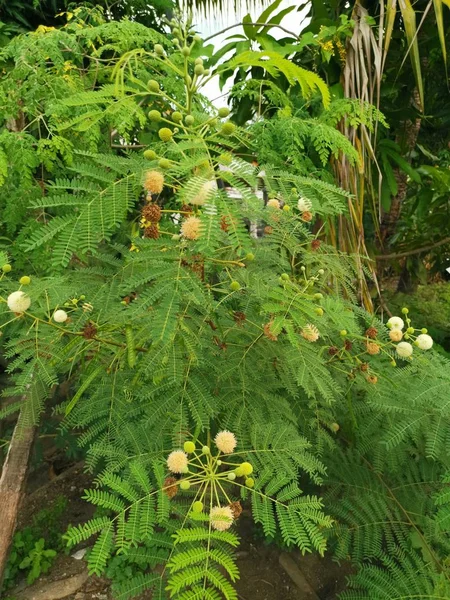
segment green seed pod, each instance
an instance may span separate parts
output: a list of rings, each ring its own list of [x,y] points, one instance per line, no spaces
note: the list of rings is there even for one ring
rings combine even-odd
[[[195,59],[195,65],[203,65],[203,59],[199,57]]]
[[[183,117],[182,118],[182,113],[178,111],[174,111],[176,112],[173,112],[171,116],[172,116],[172,120],[177,123],[179,123],[181,122]]]
[[[218,116],[221,118],[225,118],[229,116],[230,112],[229,108],[227,107],[221,107],[218,111]]]
[[[199,64],[197,66],[196,64],[194,70],[195,74],[199,76],[204,74],[204,69],[203,65]]]
[[[202,39],[200,35],[196,34],[193,38],[196,43],[201,42]]]
[[[194,452],[195,450],[195,444],[191,441],[186,441],[183,447],[185,452],[189,454]]]
[[[148,116],[149,120],[153,122],[157,122],[161,121],[162,117],[161,113],[157,110],[151,110],[150,112],[149,110]]]
[[[241,471],[242,469],[243,474],[247,476],[248,475],[252,474],[253,470],[253,466],[248,462],[243,462],[240,466]]]
[[[232,281],[230,284],[230,290],[234,292],[239,290],[241,286],[240,286],[239,282],[235,281]]]
[[[185,122],[187,126],[192,126],[194,124],[195,120],[193,116],[191,115],[187,115],[185,119]]]
[[[322,308],[318,307],[320,308],[316,308],[315,311],[318,316],[323,316],[324,312]]]
[[[165,127],[159,130],[158,133],[159,138],[164,142],[169,142],[171,141],[173,137],[173,133],[169,128]]]
[[[236,130],[236,125],[230,121],[228,121],[222,125],[221,133],[223,133],[223,135],[233,135],[233,134]]]
[[[283,273],[281,276],[281,279],[285,281],[289,280],[289,275],[287,273]]]
[[[186,57],[190,56],[191,52],[190,48],[186,46],[184,46],[181,51],[182,55]]]
[[[156,93],[160,91],[160,87],[159,84],[156,80],[150,79],[147,85],[147,86],[149,90]]]
[[[245,260],[249,261],[253,261],[255,259],[255,255],[252,253],[248,253],[247,255],[246,253]]]
[[[169,159],[165,158],[161,158],[158,163],[159,167],[162,169],[169,169],[171,165],[171,163]]]
[[[154,51],[157,55],[161,56],[164,55],[164,49],[162,45],[158,44],[157,43],[154,47]]]
[[[157,157],[157,155],[155,151],[151,149],[148,149],[144,151],[144,158],[147,160],[151,161],[156,159]]]
[[[192,511],[195,513],[201,513],[203,510],[204,506],[202,502],[201,501],[197,501],[193,503],[192,507]]]
[[[209,76],[210,74],[210,70],[208,69],[207,68],[204,72],[204,76]]]
[[[180,489],[185,491],[190,489],[191,485],[191,484],[189,481],[185,480],[181,480],[180,485]]]

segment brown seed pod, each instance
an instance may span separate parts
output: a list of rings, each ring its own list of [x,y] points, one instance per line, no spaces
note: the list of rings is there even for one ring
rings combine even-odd
[[[240,502],[238,501],[234,501],[229,504],[229,506],[232,512],[234,520],[237,520],[243,511],[243,509]]]
[[[345,350],[350,351],[352,349],[353,345],[351,341],[350,340],[346,340],[344,344],[344,346]]]
[[[159,229],[157,225],[151,225],[144,229],[144,238],[154,239],[158,239],[160,234],[159,233]]]
[[[176,478],[172,477],[168,477],[164,480],[163,484],[163,488],[165,488],[163,491],[166,496],[170,499],[172,499],[178,492],[178,482]]]
[[[98,331],[96,327],[92,321],[88,321],[83,328],[82,333],[84,338],[87,339],[94,339]]]
[[[364,372],[366,372],[367,371],[369,367],[368,363],[362,363],[360,366],[360,370]]]
[[[309,211],[304,211],[301,217],[304,222],[311,222],[313,218],[313,214]]]
[[[181,208],[181,212],[186,212],[191,213],[192,211],[193,210],[191,206],[187,204],[183,204]]]
[[[369,375],[367,378],[367,382],[371,384],[376,384],[378,380],[378,377],[375,375]]]
[[[239,311],[235,311],[237,312],[234,312],[233,317],[238,326],[242,326],[246,320],[246,316],[245,313]]]
[[[264,233],[267,234],[272,234],[273,232],[273,227],[269,226],[266,226],[264,229]]]
[[[372,339],[376,339],[378,332],[376,328],[372,326],[368,328],[365,333],[367,337],[371,338]]]
[[[313,239],[311,243],[311,249],[315,251],[315,250],[319,249],[321,245],[321,241],[318,239]]]
[[[145,206],[142,210],[142,217],[147,221],[153,223],[158,223],[161,219],[161,208],[156,204],[152,203]]]
[[[278,337],[271,332],[271,327],[273,323],[271,320],[270,322],[265,324],[263,327],[264,334],[269,340],[273,341],[277,341]]]
[[[332,356],[338,354],[339,350],[337,347],[333,346],[331,346],[328,350],[328,354]]]

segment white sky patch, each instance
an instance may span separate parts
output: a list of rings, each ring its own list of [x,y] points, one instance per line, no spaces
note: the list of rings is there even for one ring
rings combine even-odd
[[[241,14],[237,14],[233,11],[221,14],[216,19],[211,16],[205,17],[200,13],[194,14],[194,22],[198,31],[203,38],[207,38],[217,32],[240,21],[247,11],[243,10]],[[215,101],[214,103],[217,108],[227,105],[227,94],[232,84],[230,79],[222,91],[219,89],[218,78],[215,78],[205,86],[202,91],[210,100]],[[284,27],[288,30],[298,35],[305,26],[309,25],[309,19],[304,18],[310,7],[307,6],[300,12],[294,10],[284,17],[280,25]],[[227,38],[233,35],[243,34],[242,26],[232,29],[213,38],[210,42],[214,44],[216,50],[220,49],[224,44],[228,43]],[[288,35],[283,30],[274,27],[269,33],[277,40]],[[292,5],[292,0],[283,0],[280,5],[271,17]],[[257,10],[253,9],[250,13],[254,21],[263,11],[259,8]]]

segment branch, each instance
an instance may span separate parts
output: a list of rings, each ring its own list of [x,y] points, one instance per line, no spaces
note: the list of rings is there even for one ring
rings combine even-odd
[[[376,260],[384,260],[395,259],[417,254],[428,251],[440,246],[450,243],[450,237],[446,237],[438,242],[421,248],[408,251],[396,254],[380,255],[375,257]]]
[[[286,33],[292,36],[296,39],[298,39],[298,35],[280,25],[275,25],[271,23],[258,23],[260,22],[252,23],[246,23],[240,22],[233,25],[227,27],[204,39],[203,41],[204,43],[225,32],[234,28],[245,25],[254,25],[259,26],[276,27],[280,29]]]

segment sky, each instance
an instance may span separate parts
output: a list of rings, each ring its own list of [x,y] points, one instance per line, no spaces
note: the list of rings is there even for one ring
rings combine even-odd
[[[201,14],[194,14],[194,21],[196,28],[203,37],[208,37],[235,23],[239,22],[246,13],[245,9],[239,16],[233,11],[228,13],[222,14],[215,19],[209,15],[206,17]],[[305,15],[310,7],[306,7],[303,11],[299,12],[295,10],[285,16],[281,23],[288,30],[298,34],[309,22],[305,19]],[[201,90],[211,100],[215,100],[214,104],[218,109],[222,106],[226,106],[226,97],[227,87],[220,91],[217,77]],[[234,34],[243,34],[242,27],[240,26],[219,35],[211,40],[216,49],[220,49],[226,42],[226,38]],[[275,14],[288,7],[293,5],[293,0],[282,0],[281,4],[274,13]],[[272,36],[278,39],[286,35],[282,30],[275,28],[270,31]],[[257,10],[253,9],[249,12],[254,20],[263,12],[259,7]]]

